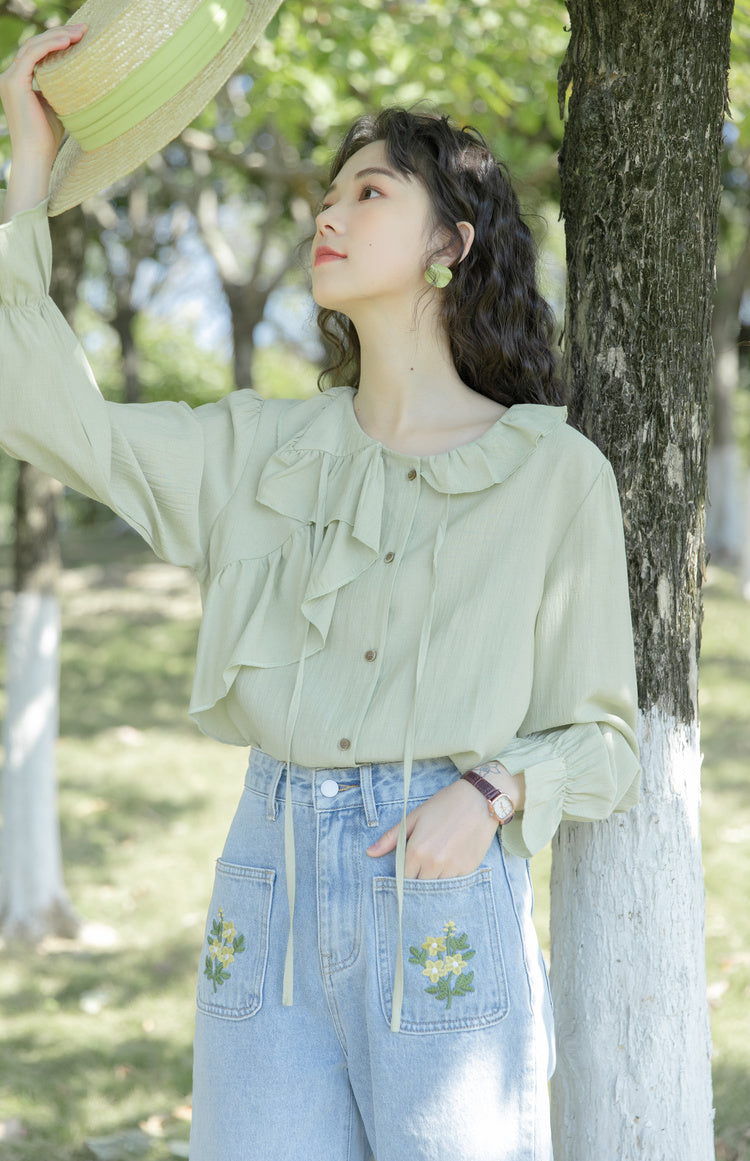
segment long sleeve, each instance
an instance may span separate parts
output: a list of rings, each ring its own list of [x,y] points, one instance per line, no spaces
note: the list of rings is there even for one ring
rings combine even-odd
[[[240,405],[228,405],[226,401],[191,410],[186,404],[168,403],[125,405],[108,402],[101,396],[81,346],[48,294],[52,258],[45,202],[0,227],[0,447],[16,458],[26,460],[69,486],[108,505],[138,531],[162,558],[201,571],[211,522],[236,483],[252,442],[262,401],[251,392],[244,393]]]
[[[514,739],[496,756],[512,774],[524,771],[527,801],[522,815],[503,829],[503,844],[512,852],[527,857],[548,843],[562,819],[603,819],[613,811],[629,809],[637,801],[640,769],[635,733],[637,702],[631,622],[621,515],[615,479],[609,464],[605,464],[567,529],[546,574],[543,595],[536,622],[532,695],[526,716]]]

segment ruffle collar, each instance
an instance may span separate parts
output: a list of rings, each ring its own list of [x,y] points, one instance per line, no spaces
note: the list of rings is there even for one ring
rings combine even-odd
[[[378,551],[379,525],[383,496],[383,462],[386,457],[418,465],[423,481],[437,492],[453,495],[481,491],[506,480],[532,455],[541,439],[567,420],[567,408],[532,404],[515,404],[476,440],[449,451],[421,457],[405,455],[392,450],[366,434],[357,421],[353,406],[354,390],[348,387],[333,388],[301,405],[311,411],[310,420],[271,457],[262,474],[257,497],[260,502],[284,514],[309,521],[317,489],[316,484],[324,459],[328,461],[328,495],[336,510],[331,516],[349,522],[356,539]]]

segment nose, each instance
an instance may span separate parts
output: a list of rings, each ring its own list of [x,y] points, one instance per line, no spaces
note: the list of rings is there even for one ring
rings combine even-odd
[[[340,232],[341,228],[339,217],[336,213],[335,206],[328,206],[320,211],[316,216],[315,221],[318,235],[322,237],[329,233],[335,234]]]

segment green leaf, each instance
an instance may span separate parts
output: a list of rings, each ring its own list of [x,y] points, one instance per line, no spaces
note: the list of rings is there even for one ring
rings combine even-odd
[[[245,946],[244,935],[239,935],[234,939],[233,944],[233,949],[236,954],[242,953],[246,950]]]
[[[476,954],[475,950],[469,949],[463,951],[463,960],[467,960],[471,958]]]

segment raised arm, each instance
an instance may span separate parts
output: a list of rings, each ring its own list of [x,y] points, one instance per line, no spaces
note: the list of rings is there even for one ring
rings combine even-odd
[[[33,76],[36,65],[48,55],[65,49],[81,40],[86,30],[86,24],[74,24],[47,31],[26,41],[20,48],[14,62],[0,76],[0,100],[3,106],[11,138],[12,164],[2,221],[7,222],[15,214],[31,208],[47,198],[51,171],[64,131],[60,120],[41,94],[33,90]]]
[[[80,39],[83,30],[70,27],[27,40],[15,62],[0,78],[0,90],[13,136],[13,166],[0,238],[0,448],[108,505],[134,527],[162,558],[202,571],[212,519],[227,500],[251,451],[262,401],[252,392],[192,411],[186,404],[166,403],[123,405],[105,401],[99,392],[81,346],[48,294],[52,257],[46,209],[49,176],[60,137],[60,125],[54,113],[32,89],[33,66],[46,55]]]

